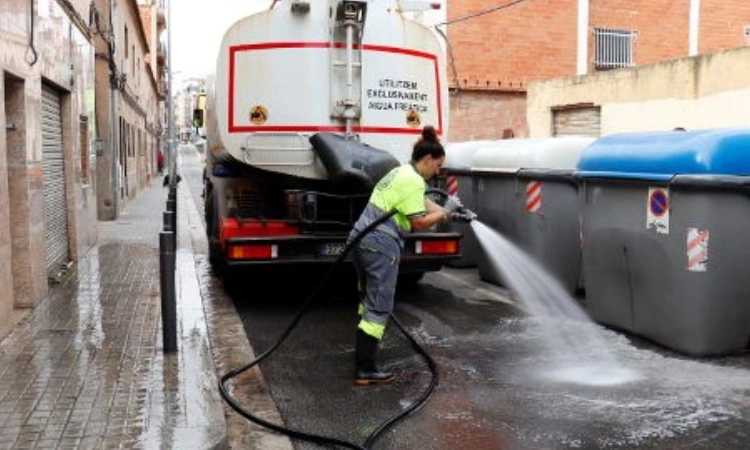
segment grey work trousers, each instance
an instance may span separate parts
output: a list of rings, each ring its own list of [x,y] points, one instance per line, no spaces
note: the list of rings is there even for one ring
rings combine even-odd
[[[394,306],[394,299],[401,254],[401,244],[392,236],[376,230],[365,236],[355,248],[353,254],[353,259],[357,272],[359,283],[360,298],[364,307],[363,320],[385,326]]]

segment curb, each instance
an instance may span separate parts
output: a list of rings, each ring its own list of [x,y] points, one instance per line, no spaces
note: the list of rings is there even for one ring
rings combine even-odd
[[[184,349],[192,349],[192,353],[180,356],[184,358],[183,376],[200,390],[205,409],[190,417],[192,423],[168,431],[173,434],[183,443],[176,448],[194,448],[204,450],[229,450],[227,425],[223,410],[223,403],[217,388],[218,381],[212,355],[208,321],[204,313],[204,301],[200,286],[200,281],[194,260],[193,238],[190,230],[186,226],[189,221],[189,203],[193,201],[185,191],[186,187],[178,188],[178,217],[176,259],[176,286],[178,310],[178,340],[180,344],[180,352],[186,353]],[[206,436],[205,441],[197,443],[195,439],[199,436]],[[194,358],[201,363],[189,364],[189,358]],[[209,370],[210,374],[202,373],[193,373],[193,368],[198,372]],[[190,433],[191,429],[196,430],[200,429],[202,433]]]
[[[220,280],[212,277],[208,260],[206,235],[204,226],[197,206],[190,195],[188,183],[183,183],[183,187],[178,190],[178,197],[181,205],[180,214],[184,214],[187,220],[183,221],[183,228],[189,227],[189,239],[202,302],[204,315],[208,328],[209,344],[214,363],[215,379],[214,389],[223,406],[227,429],[227,448],[236,448],[266,450],[293,450],[291,440],[286,436],[270,431],[244,419],[222,401],[218,391],[218,381],[223,374],[250,361],[255,358],[255,354],[246,336],[243,324],[231,299],[225,294]],[[274,423],[283,423],[264,377],[259,369],[256,367],[239,376],[228,386],[231,393],[243,404],[252,405],[258,416]]]

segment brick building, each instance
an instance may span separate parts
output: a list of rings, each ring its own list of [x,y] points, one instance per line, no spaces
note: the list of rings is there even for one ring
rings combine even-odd
[[[126,202],[133,197],[153,178],[156,171],[157,153],[162,145],[162,133],[165,116],[164,102],[166,87],[164,83],[166,62],[166,48],[160,40],[161,33],[166,29],[164,0],[94,0],[93,5],[94,25],[97,31],[95,40],[97,55],[96,71],[97,83],[97,118],[100,125],[100,136],[104,150],[97,160],[98,192],[98,216],[100,220],[111,220],[117,217]]]
[[[47,295],[49,283],[56,281],[97,242],[98,217],[117,214],[118,201],[132,196],[150,180],[156,171],[156,155],[165,121],[164,98],[164,46],[158,46],[158,33],[165,28],[163,0],[35,0],[0,2],[0,91],[3,101],[0,105],[0,260],[6,263],[0,265],[0,339],[26,309],[34,307]],[[128,172],[116,171],[128,167]]]
[[[33,307],[47,295],[48,279],[54,280],[68,265],[86,252],[97,240],[95,200],[95,175],[93,146],[96,127],[94,111],[94,51],[91,34],[86,22],[89,11],[86,0],[59,2],[0,2],[0,88],[3,101],[0,105],[0,262],[0,338],[6,333],[20,309]]]
[[[526,111],[526,92],[528,84],[533,81],[565,76],[582,75],[624,67],[639,66],[750,45],[750,2],[746,0],[565,0],[523,0],[496,2],[473,0],[453,0],[447,3],[448,29],[453,67],[449,68],[450,85],[453,90],[451,109],[451,141],[457,141],[508,136],[527,136]]]

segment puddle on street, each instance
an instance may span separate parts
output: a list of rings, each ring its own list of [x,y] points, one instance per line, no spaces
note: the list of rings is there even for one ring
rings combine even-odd
[[[523,317],[503,318],[491,335],[493,341],[481,344],[505,349],[510,357],[497,361],[492,379],[501,384],[509,402],[522,404],[527,411],[519,412],[512,427],[522,442],[570,447],[590,444],[593,436],[598,447],[651,445],[663,439],[687,439],[707,433],[725,433],[750,417],[750,377],[746,369],[719,365],[708,360],[698,360],[664,355],[653,350],[635,347],[626,336],[593,323],[581,308],[550,275],[517,247],[484,225],[475,221],[472,225],[487,254],[521,307],[532,315]],[[606,431],[592,435],[591,428]]]
[[[516,299],[526,311],[535,316],[551,318],[546,324],[542,351],[561,356],[560,367],[548,367],[550,380],[597,385],[627,383],[639,378],[638,373],[624,367],[607,348],[599,327],[595,326],[586,313],[566,291],[560,283],[527,254],[507,239],[479,221],[473,221],[472,227],[494,269],[501,277]],[[589,346],[593,343],[601,349],[594,355],[582,351],[583,347]]]

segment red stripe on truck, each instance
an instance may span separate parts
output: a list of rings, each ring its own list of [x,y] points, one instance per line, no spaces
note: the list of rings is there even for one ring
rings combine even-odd
[[[228,116],[229,133],[233,133],[253,131],[264,132],[338,132],[345,131],[345,127],[341,126],[319,125],[247,126],[235,125],[234,121],[235,113],[234,97],[235,91],[235,57],[238,52],[247,51],[258,51],[276,49],[290,49],[309,48],[313,49],[340,48],[345,48],[345,43],[338,42],[334,43],[326,42],[269,42],[254,44],[242,44],[229,47],[229,83]],[[442,135],[443,124],[442,115],[442,102],[440,73],[437,55],[412,49],[379,45],[365,44],[362,48],[366,51],[372,51],[402,54],[432,60],[434,66],[437,96],[438,122],[436,130],[438,135]],[[421,134],[421,130],[412,128],[376,127],[359,126],[353,128],[360,133],[389,134]],[[354,49],[359,49],[359,45],[355,45]]]

